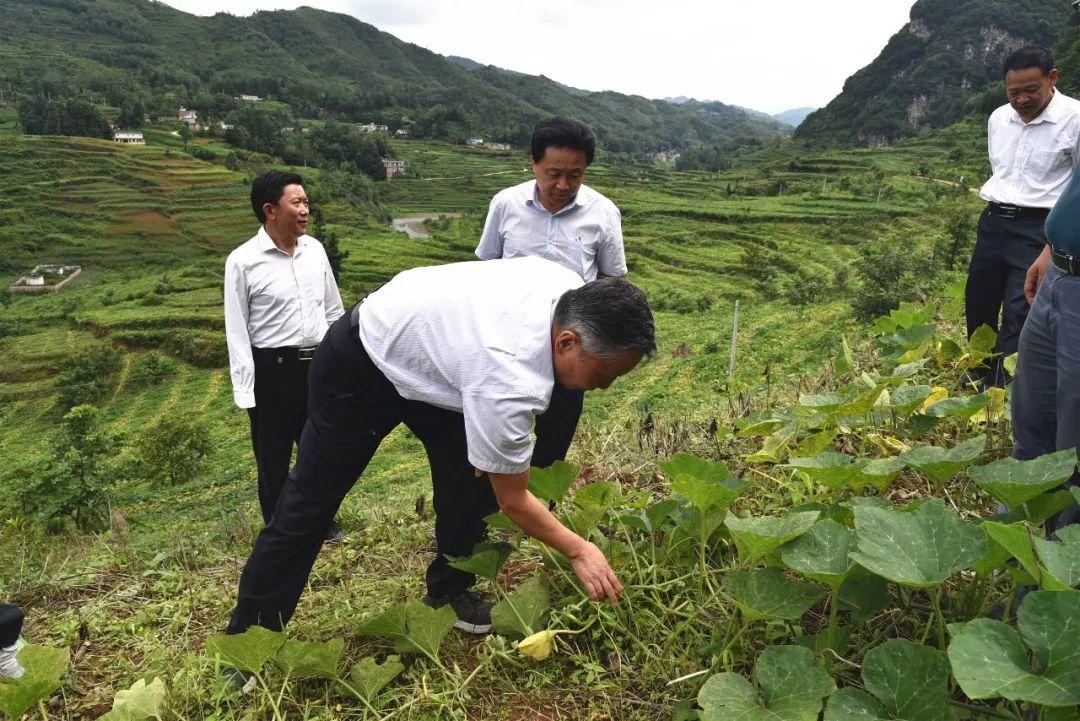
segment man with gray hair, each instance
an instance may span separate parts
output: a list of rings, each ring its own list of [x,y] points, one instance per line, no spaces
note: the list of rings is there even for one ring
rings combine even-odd
[[[606,388],[656,350],[653,320],[644,292],[626,280],[606,277],[586,284],[579,275],[544,258],[518,258],[418,268],[400,273],[333,324],[315,354],[309,380],[309,419],[302,436],[298,458],[283,490],[272,523],[261,532],[241,577],[238,601],[227,631],[238,634],[254,624],[280,630],[294,611],[322,542],[320,535],[386,435],[403,422],[423,443],[431,468],[437,554],[427,570],[427,604],[454,608],[458,629],[483,634],[491,628],[490,604],[471,591],[475,576],[450,567],[445,556],[467,556],[486,533],[485,517],[499,508],[525,532],[565,554],[590,598],[616,601],[622,589],[602,551],[567,528],[527,489],[537,435],[544,432],[536,421],[547,410],[555,384],[582,390]]]

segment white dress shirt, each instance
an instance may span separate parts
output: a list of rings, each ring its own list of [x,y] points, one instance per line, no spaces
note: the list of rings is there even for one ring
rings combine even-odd
[[[224,291],[225,326],[235,404],[242,408],[255,407],[253,348],[312,347],[320,342],[331,323],[343,314],[342,302],[324,248],[315,238],[305,235],[299,238],[292,256],[277,247],[262,227],[255,236],[231,252],[226,261]]]
[[[1031,208],[1052,208],[1064,190],[1080,157],[1080,103],[1055,89],[1050,102],[1040,115],[1029,123],[1025,123],[1018,113],[1008,104],[994,111],[988,122],[988,143],[993,175],[981,189],[980,196],[988,201]]]
[[[541,258],[521,258],[417,268],[400,273],[364,300],[359,309],[359,337],[373,363],[386,375],[401,396],[464,414],[469,463],[485,472],[518,473],[529,469],[534,443],[534,418],[548,408],[554,384],[551,334],[555,305],[564,292],[584,284],[579,275]]]
[[[535,179],[497,192],[492,200],[476,254],[482,260],[531,256],[547,258],[575,272],[587,282],[594,280],[600,275],[621,276],[627,273],[620,212],[611,200],[582,184],[575,197],[567,206],[552,214],[539,202]]]

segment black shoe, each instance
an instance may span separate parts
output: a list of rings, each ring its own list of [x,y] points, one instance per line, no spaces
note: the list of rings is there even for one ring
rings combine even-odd
[[[221,674],[225,680],[227,687],[231,692],[243,694],[247,694],[254,690],[257,683],[255,676],[249,672],[243,671],[234,667],[222,667]]]
[[[493,605],[471,590],[465,590],[456,595],[437,598],[433,598],[429,595],[424,597],[423,603],[434,608],[439,608],[448,604],[453,608],[456,616],[454,627],[469,633],[478,634],[487,634],[492,628],[491,613]]]
[[[325,544],[339,544],[344,541],[345,535],[335,520],[333,520],[326,533],[324,541]]]

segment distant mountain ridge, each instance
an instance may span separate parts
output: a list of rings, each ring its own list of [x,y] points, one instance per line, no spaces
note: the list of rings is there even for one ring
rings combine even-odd
[[[911,9],[910,21],[894,35],[876,59],[847,79],[842,92],[824,108],[809,115],[796,131],[795,136],[810,143],[871,146],[888,145],[920,131],[948,125],[962,119],[966,100],[1001,79],[1001,63],[1010,51],[1026,43],[1054,44],[1070,21],[1070,0],[918,0]]]
[[[681,106],[613,92],[593,92],[567,87],[546,78],[482,65],[466,58],[447,58],[383,32],[352,17],[303,7],[289,11],[262,11],[245,18],[222,13],[207,17],[194,16],[149,0],[0,0],[0,36],[3,40],[0,87],[10,91],[56,96],[89,95],[116,106],[137,96],[151,113],[174,113],[178,106],[196,107],[211,115],[238,94],[253,94],[287,103],[297,117],[325,116],[408,128],[413,136],[456,140],[476,135],[523,145],[537,119],[554,114],[574,115],[594,126],[606,151],[638,153],[731,141],[739,137],[762,139],[790,134],[789,128],[720,103],[691,103]]]
[[[817,110],[817,108],[811,107],[803,107],[788,110],[772,115],[773,118],[783,123],[790,125],[797,128],[809,115]]]

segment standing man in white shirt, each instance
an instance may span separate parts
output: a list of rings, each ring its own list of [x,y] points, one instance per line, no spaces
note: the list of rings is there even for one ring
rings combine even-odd
[[[535,256],[545,258],[566,267],[588,282],[602,276],[621,277],[627,273],[620,211],[611,200],[584,184],[587,169],[596,156],[597,137],[589,126],[575,119],[557,116],[539,122],[534,128],[529,146],[534,179],[500,191],[492,199],[476,254],[482,260]],[[582,412],[584,393],[556,385],[549,408],[537,421],[537,443],[534,466],[543,467],[565,458]]]
[[[1048,49],[1032,44],[1011,52],[1004,64],[1005,87],[1009,103],[992,113],[988,127],[989,152],[993,174],[979,194],[989,203],[979,220],[977,243],[969,266],[966,293],[966,316],[969,337],[984,323],[999,333],[995,351],[998,355],[980,380],[984,386],[1003,386],[1007,378],[1001,360],[1017,350],[1018,338],[1029,308],[1024,291],[1026,272],[1045,247],[1044,221],[1068,183],[1080,155],[1080,103],[1055,89],[1058,73]]]
[[[298,174],[270,171],[253,180],[250,204],[262,226],[256,235],[230,253],[226,262],[224,290],[225,324],[235,405],[248,411],[258,474],[258,495],[264,522],[269,525],[287,475],[294,445],[298,444],[307,418],[308,370],[315,350],[331,324],[343,315],[343,307],[332,270],[322,244],[306,234],[310,205]],[[340,538],[340,531],[331,518],[323,529],[327,539]]]
[[[565,555],[590,598],[616,600],[622,589],[602,551],[564,526],[528,489],[530,466],[534,464],[534,421],[547,409],[555,382],[574,390],[604,389],[656,349],[653,319],[644,293],[625,279],[604,278],[585,285],[579,275],[541,258],[522,258],[418,268],[402,272],[335,323],[316,353],[311,372],[310,413],[295,467],[288,478],[272,523],[261,532],[240,580],[239,595],[227,632],[238,634],[254,624],[279,630],[293,614],[321,544],[317,529],[327,524],[383,439],[402,422],[422,441],[431,467],[437,555],[428,568],[426,604],[454,608],[458,629],[483,634],[491,627],[491,604],[471,591],[475,576],[450,567],[445,556],[468,556],[486,532],[485,517],[499,508],[527,533]]]

